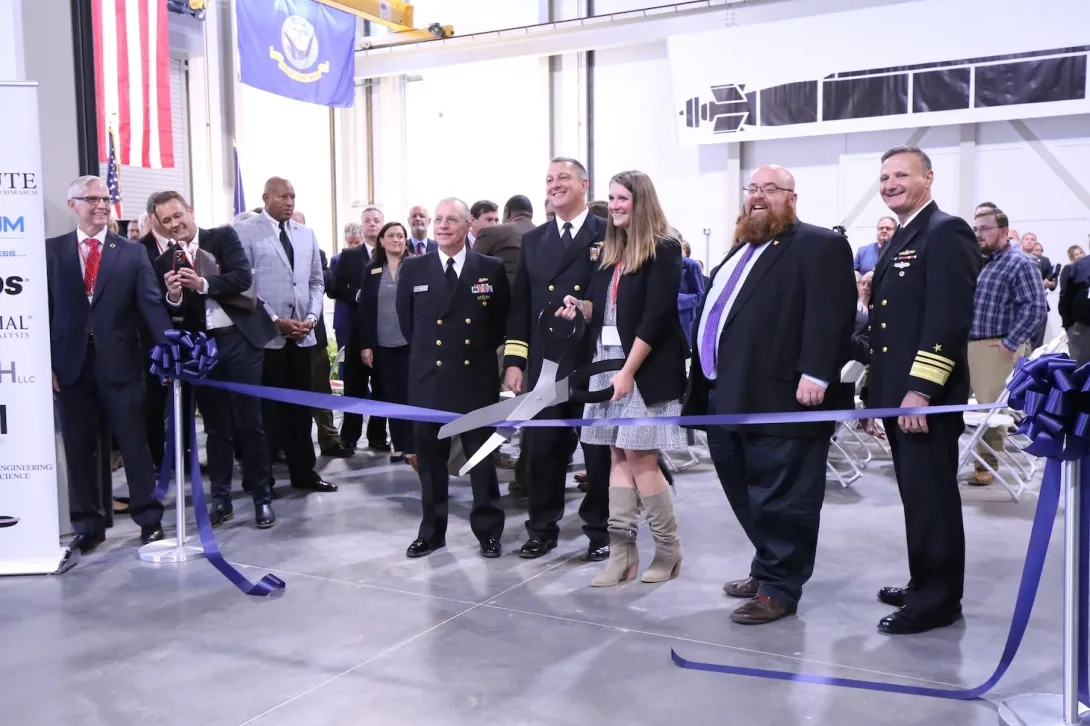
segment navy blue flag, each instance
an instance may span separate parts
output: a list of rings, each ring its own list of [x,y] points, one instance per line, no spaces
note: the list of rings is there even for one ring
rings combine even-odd
[[[311,0],[237,0],[237,27],[241,82],[256,88],[297,100],[333,107],[352,107],[354,92],[354,51],[356,24],[355,16]]]
[[[246,210],[242,180],[239,164],[237,146],[234,149],[234,215],[237,216]]]

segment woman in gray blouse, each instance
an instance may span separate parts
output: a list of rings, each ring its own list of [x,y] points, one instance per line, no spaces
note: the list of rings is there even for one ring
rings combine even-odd
[[[362,348],[362,361],[373,369],[372,396],[377,400],[400,404],[407,404],[407,380],[409,347],[401,331],[396,310],[396,292],[399,267],[406,254],[407,231],[400,222],[389,222],[382,227],[369,266],[364,270],[354,321]],[[403,461],[406,453],[412,453],[412,423],[406,420],[390,419],[393,461]]]

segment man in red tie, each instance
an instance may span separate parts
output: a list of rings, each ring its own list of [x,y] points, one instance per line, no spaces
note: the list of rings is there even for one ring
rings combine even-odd
[[[111,200],[105,181],[95,176],[83,176],[69,186],[67,204],[80,219],[76,231],[46,241],[53,385],[56,397],[67,462],[70,518],[77,535],[72,545],[87,553],[105,540],[105,499],[98,478],[101,467],[95,457],[108,455],[111,430],[124,457],[132,520],[141,526],[142,543],[162,540],[162,504],[152,498],[154,483],[153,467],[144,425],[144,370],[147,353],[140,344],[141,322],[158,342],[171,326],[146,249],[107,230]]]

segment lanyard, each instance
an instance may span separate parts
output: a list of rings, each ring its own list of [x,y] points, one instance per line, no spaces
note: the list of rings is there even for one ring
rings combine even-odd
[[[612,289],[611,304],[613,308],[616,308],[617,299],[620,280],[620,277],[623,272],[623,263],[618,263],[615,267],[612,280]]]

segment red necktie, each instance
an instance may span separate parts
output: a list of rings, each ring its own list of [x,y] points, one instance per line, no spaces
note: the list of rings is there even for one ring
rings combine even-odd
[[[100,242],[94,238],[89,238],[85,241],[88,246],[89,250],[85,260],[84,280],[85,292],[89,297],[93,295],[101,258]]]

